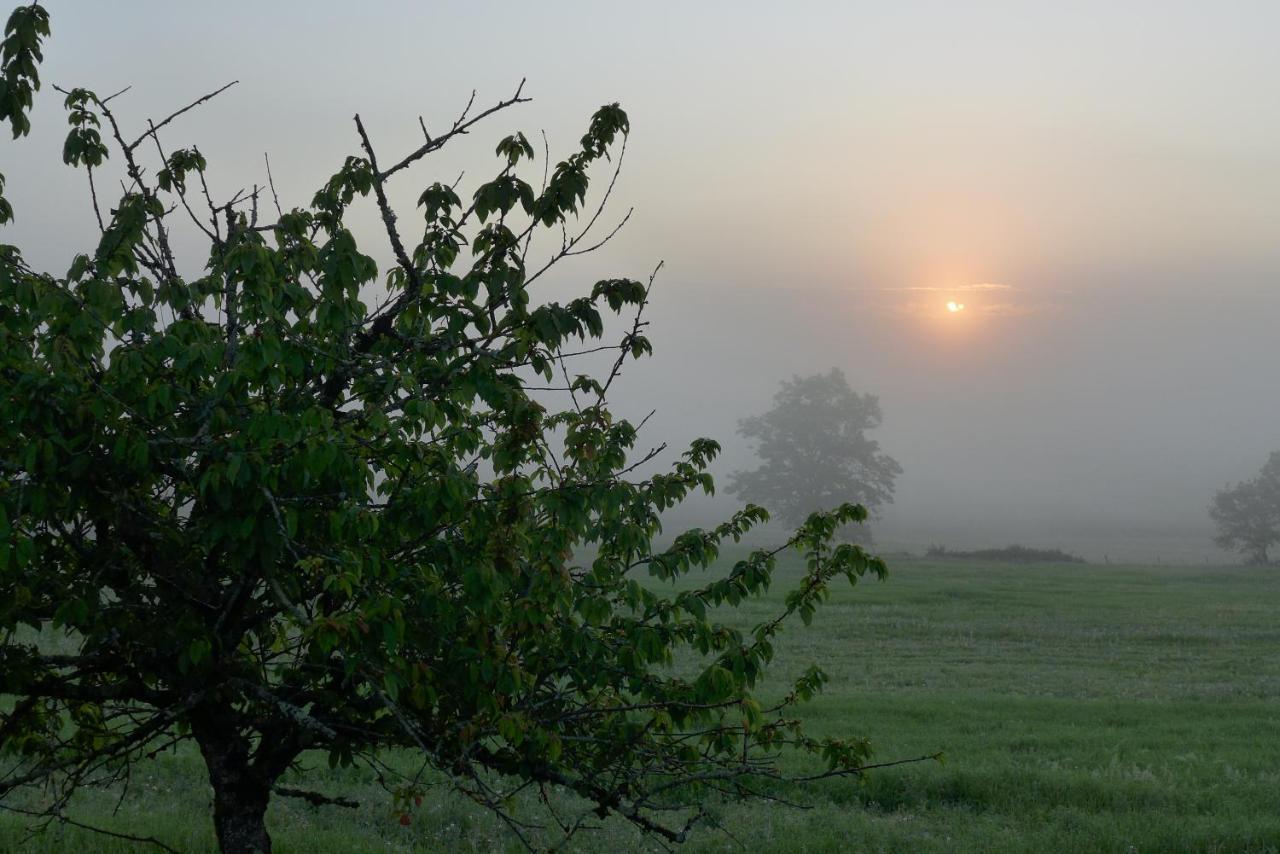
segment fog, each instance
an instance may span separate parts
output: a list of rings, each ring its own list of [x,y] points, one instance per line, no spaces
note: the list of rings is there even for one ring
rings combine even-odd
[[[619,410],[638,418],[655,409],[641,442],[678,446],[705,434],[724,442],[718,476],[753,462],[734,432],[738,418],[765,410],[781,379],[841,367],[854,389],[879,395],[886,418],[875,438],[904,466],[896,500],[874,527],[882,549],[1024,545],[1065,548],[1096,560],[1221,561],[1205,509],[1216,488],[1252,475],[1280,444],[1280,374],[1276,370],[1280,264],[1280,55],[1273,49],[1280,11],[1274,3],[984,4],[629,4],[623,12],[585,4],[335,3],[116,4],[51,2],[53,25],[30,137],[5,146],[6,192],[19,216],[0,238],[23,247],[32,263],[60,272],[96,235],[83,174],[59,163],[65,120],[51,83],[110,92],[133,86],[112,105],[136,129],[230,80],[240,83],[162,133],[167,148],[199,144],[222,195],[263,180],[266,151],[284,205],[300,204],[358,148],[351,116],[360,111],[379,149],[397,157],[420,143],[419,114],[431,130],[445,130],[475,88],[480,107],[510,95],[523,77],[533,102],[502,113],[398,181],[395,202],[407,220],[422,186],[466,172],[464,187],[493,171],[492,146],[510,131],[547,132],[553,157],[571,150],[597,105],[619,100],[634,126],[606,225],[636,209],[626,228],[603,250],[565,267],[541,292],[548,300],[582,292],[599,276],[645,277],[662,259],[649,316],[656,356],[627,369],[616,397]],[[357,211],[365,247],[385,265],[391,256],[369,204]],[[702,524],[734,507],[732,498],[693,502],[682,521]],[[193,271],[202,260],[185,241]]]

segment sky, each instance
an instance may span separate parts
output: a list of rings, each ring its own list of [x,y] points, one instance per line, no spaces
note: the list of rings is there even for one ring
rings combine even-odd
[[[495,141],[515,130],[547,135],[553,156],[570,151],[597,105],[621,101],[634,126],[610,212],[634,215],[612,243],[545,284],[547,300],[578,294],[599,276],[644,277],[662,260],[650,316],[655,358],[627,370],[618,405],[628,415],[657,411],[645,429],[650,445],[712,435],[726,444],[717,474],[752,465],[752,453],[733,435],[738,418],[765,410],[780,380],[840,367],[856,390],[879,395],[885,419],[875,438],[904,466],[896,500],[875,527],[881,547],[1029,545],[1066,548],[1095,559],[1220,560],[1205,509],[1216,488],[1252,476],[1280,442],[1280,373],[1275,369],[1280,308],[1280,51],[1280,6],[1272,2],[749,3],[225,2],[219,4],[48,2],[54,27],[42,74],[47,82],[122,94],[116,111],[136,128],[234,79],[240,83],[164,131],[165,146],[200,145],[221,194],[265,180],[265,151],[284,205],[300,204],[359,147],[351,117],[359,111],[384,158],[420,144],[419,115],[429,129],[445,130],[474,89],[481,107],[510,95],[522,78],[533,101],[497,115],[402,179],[392,200],[406,212],[427,183],[491,172]],[[23,246],[30,261],[59,272],[95,235],[83,175],[59,163],[65,124],[57,94],[47,86],[38,97],[31,137],[5,145],[0,167],[19,218],[0,238]],[[355,214],[372,255],[388,262],[371,207]],[[724,497],[692,507],[696,522],[733,508]]]

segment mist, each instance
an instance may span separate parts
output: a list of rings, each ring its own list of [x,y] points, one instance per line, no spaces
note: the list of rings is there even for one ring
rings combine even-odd
[[[367,15],[343,3],[227,4],[214,8],[52,2],[51,83],[111,93],[130,85],[115,109],[136,127],[234,79],[240,83],[163,133],[166,147],[199,144],[223,195],[265,180],[265,151],[284,206],[300,204],[359,147],[350,116],[360,111],[381,151],[408,151],[422,140],[417,118],[445,130],[475,89],[481,106],[510,95],[522,78],[535,102],[504,114],[399,181],[393,201],[408,221],[423,185],[491,171],[493,141],[519,128],[539,143],[544,129],[553,160],[575,143],[597,105],[621,101],[634,127],[603,229],[635,210],[615,240],[546,283],[541,297],[563,300],[603,276],[647,277],[661,260],[648,315],[655,356],[627,368],[615,395],[617,410],[638,420],[654,409],[640,444],[669,443],[663,462],[699,435],[722,441],[717,479],[754,461],[735,431],[739,418],[766,410],[780,380],[840,367],[855,390],[879,395],[885,418],[874,438],[904,466],[895,500],[873,527],[879,548],[920,551],[932,542],[962,548],[1016,544],[1065,548],[1095,560],[1229,562],[1214,546],[1206,506],[1217,488],[1251,476],[1280,443],[1280,375],[1274,370],[1280,257],[1274,226],[1280,219],[1280,58],[1272,45],[1280,14],[1273,4],[1084,3],[1053,9],[1016,4],[807,4],[797,10],[750,4],[643,4],[626,13],[589,4],[518,8],[485,4],[383,4]],[[38,97],[31,137],[6,149],[7,192],[20,216],[7,235],[35,265],[60,272],[97,231],[81,174],[56,161],[64,129],[58,94],[47,84]],[[355,213],[364,246],[386,268],[391,257],[371,204]],[[726,495],[693,503],[675,523],[706,524],[738,504]],[[228,132],[228,117],[253,124],[254,134]],[[333,60],[317,73],[317,52]]]

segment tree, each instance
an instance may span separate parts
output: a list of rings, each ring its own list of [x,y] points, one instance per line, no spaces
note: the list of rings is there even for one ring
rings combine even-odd
[[[1280,452],[1273,452],[1255,479],[1228,486],[1216,494],[1208,512],[1219,530],[1214,541],[1222,548],[1243,553],[1251,564],[1264,565],[1272,563],[1268,549],[1280,543]]]
[[[735,472],[730,479],[729,492],[769,508],[790,524],[799,524],[812,512],[831,503],[836,496],[844,496],[866,507],[873,516],[880,505],[893,501],[894,480],[903,470],[894,459],[881,451],[878,441],[866,437],[865,433],[882,425],[882,414],[877,396],[852,392],[842,372],[834,368],[828,373],[785,380],[775,395],[773,408],[763,415],[741,419],[737,433],[754,443],[762,464],[754,470]],[[854,530],[855,538],[870,542],[865,524]]]
[[[625,362],[651,352],[641,318],[655,280],[605,279],[568,303],[535,303],[535,285],[563,260],[590,250],[608,193],[587,205],[591,170],[612,158],[619,170],[630,121],[616,103],[596,111],[578,147],[559,163],[538,165],[526,136],[515,132],[498,143],[496,175],[466,197],[456,184],[425,183],[413,242],[388,200],[388,185],[487,118],[525,101],[521,85],[510,98],[460,117],[407,154],[380,156],[357,115],[358,149],[303,208],[281,209],[270,179],[225,201],[210,196],[202,151],[163,145],[186,107],[129,135],[114,100],[80,87],[63,92],[71,126],[62,158],[88,174],[101,239],[62,275],[33,270],[15,245],[0,247],[0,800],[30,785],[47,787],[46,816],[65,820],[69,795],[81,786],[114,783],[161,750],[192,741],[207,765],[217,842],[226,853],[270,850],[264,814],[273,793],[327,799],[276,785],[305,751],[324,751],[333,765],[369,764],[408,815],[424,781],[383,761],[386,750],[408,750],[463,794],[492,809],[530,846],[539,841],[507,812],[508,795],[527,786],[561,786],[590,803],[583,816],[554,816],[566,838],[593,816],[620,815],[646,833],[681,842],[710,794],[750,797],[785,776],[779,755],[798,750],[823,764],[801,778],[860,775],[869,765],[865,738],[810,738],[793,711],[824,684],[823,672],[809,668],[776,703],[755,697],[781,624],[794,615],[808,623],[836,577],[884,576],[884,563],[833,535],[866,511],[849,501],[807,518],[783,547],[749,553],[726,572],[673,592],[663,584],[716,561],[722,547],[768,517],[750,505],[713,530],[691,530],[658,547],[661,515],[695,489],[710,490],[715,441],[697,440],[663,473],[637,480],[631,474],[664,450],[637,453],[638,427],[610,413],[608,398]],[[782,548],[802,550],[807,568],[779,614],[744,633],[712,613],[766,589]],[[48,20],[38,5],[16,10],[5,31],[6,93],[37,82],[35,60]],[[392,261],[384,276],[345,223],[349,209],[364,202],[377,212]],[[601,350],[607,313],[634,312],[606,373],[569,375],[576,353]],[[199,276],[184,276],[171,236],[182,228],[203,236],[209,251]],[[109,164],[121,170],[123,194],[109,211],[97,205]],[[17,137],[26,131],[27,97],[0,101]],[[694,667],[685,677],[669,669],[677,659]]]

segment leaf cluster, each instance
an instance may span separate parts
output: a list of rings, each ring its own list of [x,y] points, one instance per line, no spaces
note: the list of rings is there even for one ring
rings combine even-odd
[[[29,113],[33,105],[34,93],[40,89],[39,64],[43,58],[41,47],[43,39],[50,35],[49,15],[43,7],[35,3],[15,9],[6,21],[3,41],[0,45],[0,122],[9,122],[14,140],[29,133],[30,127]],[[12,221],[14,212],[11,204],[3,198],[4,176],[0,173],[0,224]]]

